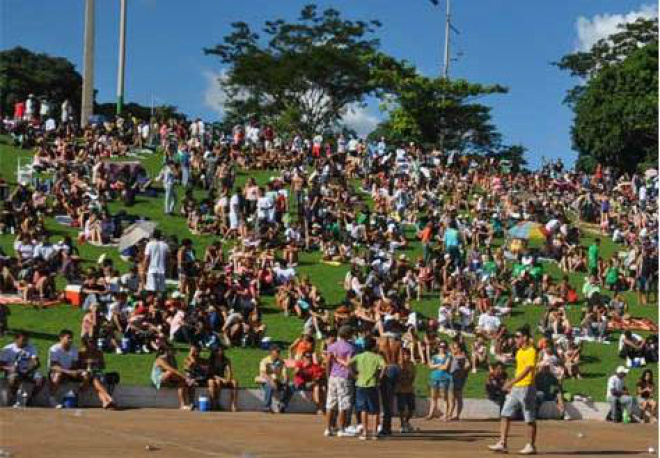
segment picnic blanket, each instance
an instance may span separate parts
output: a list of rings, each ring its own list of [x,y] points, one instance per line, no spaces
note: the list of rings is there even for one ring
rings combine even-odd
[[[658,325],[648,318],[636,318],[632,317],[627,319],[619,318],[613,319],[608,322],[608,330],[613,331],[617,330],[622,331],[629,330],[658,332]]]
[[[35,302],[25,302],[20,295],[16,294],[0,294],[0,304],[5,305],[17,305],[15,304],[24,305],[33,305]],[[56,305],[62,301],[56,300],[51,300],[38,303],[43,307],[46,307]]]

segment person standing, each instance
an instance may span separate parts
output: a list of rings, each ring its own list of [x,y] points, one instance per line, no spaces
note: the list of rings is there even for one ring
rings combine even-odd
[[[449,372],[451,376],[449,390],[449,411],[447,415],[449,420],[459,420],[463,409],[463,392],[471,366],[464,343],[454,341],[451,345],[451,351],[452,357]]]
[[[385,375],[385,371],[387,366],[385,360],[381,355],[374,352],[376,345],[374,338],[369,336],[365,338],[363,352],[351,358],[350,365],[353,371],[357,374],[356,385],[356,409],[362,413],[363,432],[359,439],[364,440],[378,440],[378,432],[380,409],[379,384]]]
[[[176,206],[177,196],[175,187],[178,173],[176,164],[172,161],[168,161],[156,180],[162,181],[165,191],[165,215],[172,215]]]
[[[352,335],[352,329],[348,326],[342,326],[338,333],[338,340],[328,346],[327,351],[328,362],[327,366],[328,380],[326,406],[326,429],[324,434],[327,438],[336,434],[333,425],[337,426],[337,436],[341,437],[353,435],[346,432],[351,404],[353,387],[350,378],[349,362],[356,352],[355,348],[349,341]]]
[[[518,454],[525,455],[532,455],[537,453],[535,444],[537,435],[536,416],[536,404],[535,375],[537,352],[530,337],[530,331],[528,326],[523,326],[515,333],[516,346],[518,350],[516,354],[516,366],[515,377],[504,384],[504,390],[509,392],[501,412],[500,441],[496,444],[488,447],[491,451],[503,453],[507,453],[507,442],[511,418],[515,415],[518,408],[522,409],[524,420],[528,427],[528,443]]]
[[[589,275],[594,276],[598,278],[599,270],[599,264],[600,254],[599,256],[600,239],[596,238],[593,243],[589,246],[588,253],[588,263]]]
[[[162,235],[160,230],[155,230],[150,241],[146,244],[145,251],[144,268],[147,272],[146,290],[152,292],[164,292],[166,288],[165,280],[167,268],[169,252],[169,247],[167,243],[161,240]]]

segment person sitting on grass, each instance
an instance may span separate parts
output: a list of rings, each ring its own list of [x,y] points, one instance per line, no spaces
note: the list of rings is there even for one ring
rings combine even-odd
[[[44,383],[43,377],[38,369],[40,364],[37,351],[33,345],[29,343],[29,335],[24,331],[18,331],[15,335],[14,342],[4,346],[0,355],[0,371],[4,372],[8,380],[8,404],[11,405],[13,400],[22,384],[29,383],[35,386],[27,395],[25,399],[15,399],[15,406],[27,405],[31,399],[33,399],[43,387]]]
[[[475,340],[473,345],[471,357],[472,373],[477,373],[478,366],[487,366],[489,361],[488,348],[484,339],[483,336],[478,336]]]
[[[224,347],[219,345],[212,353],[210,358],[208,372],[208,390],[212,408],[217,407],[219,410],[222,389],[227,387],[230,391],[230,408],[232,412],[238,411],[237,405],[238,383],[234,377],[233,371],[230,359],[226,356]]]
[[[261,360],[260,364],[258,381],[261,383],[264,395],[263,411],[269,414],[273,412],[272,406],[273,396],[277,392],[280,396],[277,411],[284,414],[292,395],[291,388],[289,384],[289,375],[284,361],[280,355],[280,347],[274,344],[270,348],[270,354]]]
[[[89,384],[91,380],[91,374],[80,367],[78,350],[73,346],[73,333],[69,330],[62,330],[59,334],[59,342],[50,347],[49,352],[49,369],[50,391],[50,403],[58,409],[64,406],[57,401],[57,392],[62,384],[67,382],[76,383]]]
[[[380,409],[380,400],[378,386],[385,373],[386,364],[384,358],[373,351],[376,346],[376,341],[372,336],[366,336],[364,343],[364,351],[351,358],[349,364],[353,372],[356,376],[356,399],[355,404],[356,410],[362,413],[362,418],[363,432],[359,439],[364,440],[370,439],[374,440],[378,439],[377,430],[378,432]]]
[[[156,389],[160,389],[166,386],[173,386],[177,388],[178,397],[181,410],[192,410],[193,406],[191,402],[191,389],[194,385],[194,380],[178,370],[177,365],[174,348],[170,346],[162,339],[158,341],[158,349],[156,358],[152,366],[151,375],[151,380]]]

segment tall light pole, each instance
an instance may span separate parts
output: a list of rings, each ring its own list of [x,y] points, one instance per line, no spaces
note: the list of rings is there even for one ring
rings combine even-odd
[[[451,0],[446,0],[445,31],[445,45],[444,62],[443,77],[448,80],[449,74],[449,67],[451,58],[450,55],[450,39],[451,29],[450,8],[450,4]]]
[[[81,102],[81,126],[84,127],[88,124],[89,118],[93,113],[94,93],[94,58],[95,36],[95,0],[86,0],[85,11],[84,48],[84,59],[83,82]]]
[[[127,0],[120,0],[120,19],[119,42],[119,47],[117,85],[117,96],[116,111],[119,116],[122,112],[124,97],[124,85],[125,63],[126,24],[127,8]]]

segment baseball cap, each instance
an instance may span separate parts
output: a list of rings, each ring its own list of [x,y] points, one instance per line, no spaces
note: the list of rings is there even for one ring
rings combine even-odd
[[[616,369],[616,373],[619,374],[628,374],[629,370],[623,366],[618,366]]]

